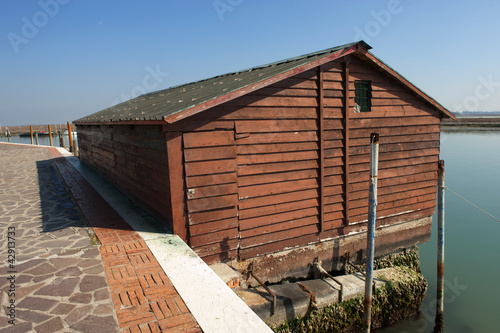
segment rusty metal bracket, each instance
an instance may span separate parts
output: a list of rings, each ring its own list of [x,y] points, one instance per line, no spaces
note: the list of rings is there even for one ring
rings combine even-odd
[[[343,286],[341,282],[326,271],[321,265],[318,259],[316,257],[313,265],[317,268],[320,273],[327,276],[340,285],[339,296],[339,303],[341,303],[343,298],[342,297],[343,290]]]
[[[275,314],[276,310],[276,294],[264,283],[255,275],[253,267],[253,263],[251,263],[248,268],[248,271],[255,280],[273,297],[272,303],[271,316]]]

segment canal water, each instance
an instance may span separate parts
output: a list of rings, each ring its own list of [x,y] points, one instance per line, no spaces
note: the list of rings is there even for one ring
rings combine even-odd
[[[445,216],[445,332],[462,333],[474,332],[483,333],[496,333],[500,331],[500,222],[486,215],[447,190],[445,194],[446,205]],[[441,157],[445,162],[445,179],[447,187],[496,217],[500,219],[500,130],[484,130],[444,128],[441,137]],[[392,327],[378,330],[379,333],[432,332],[434,325],[436,290],[436,264],[437,260],[436,217],[434,215],[434,225],[431,241],[419,246],[422,272],[429,283],[429,288],[421,309],[422,313],[419,318],[408,320]]]
[[[13,135],[12,137],[8,138],[4,136],[0,136],[0,142],[22,143],[23,144],[31,144],[31,136],[25,136]],[[39,145],[43,145],[50,146],[50,139],[48,135],[39,135],[38,139]],[[53,141],[53,146],[60,147],[60,143],[58,135],[54,134],[52,137]],[[61,135],[63,136],[66,147],[69,147],[69,135]],[[73,134],[73,139],[77,141],[77,136]],[[36,142],[34,136],[33,140]]]

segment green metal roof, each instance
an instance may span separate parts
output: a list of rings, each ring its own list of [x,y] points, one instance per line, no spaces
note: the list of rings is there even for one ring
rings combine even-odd
[[[132,121],[159,121],[205,103],[276,76],[293,70],[299,67],[344,49],[357,45],[367,50],[372,48],[361,40],[360,42],[352,43],[268,64],[195,82],[177,86],[162,90],[145,94],[82,118],[75,121],[75,123],[90,123]]]

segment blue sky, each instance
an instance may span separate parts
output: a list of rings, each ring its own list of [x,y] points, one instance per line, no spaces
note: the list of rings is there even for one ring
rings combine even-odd
[[[2,126],[26,124],[60,123],[77,119],[144,92],[152,91],[315,51],[363,39],[374,48],[370,51],[450,110],[500,111],[500,66],[499,61],[500,1],[459,1],[401,0],[370,1],[198,0],[183,1],[91,0],[1,0],[0,6],[0,122]]]

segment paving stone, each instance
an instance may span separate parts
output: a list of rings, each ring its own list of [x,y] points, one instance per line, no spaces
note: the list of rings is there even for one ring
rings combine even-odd
[[[63,258],[60,257],[56,258],[50,259],[50,262],[59,269],[68,267],[69,266],[78,266],[78,264],[80,260],[79,258]]]
[[[57,301],[50,299],[43,298],[37,297],[26,297],[20,302],[16,305],[20,308],[22,308],[34,310],[47,311],[51,309],[57,302]]]
[[[112,316],[100,317],[94,316],[92,315],[87,317],[83,320],[75,324],[70,326],[70,328],[74,329],[81,332],[90,332],[95,331],[95,328],[98,327],[100,332],[105,333],[114,333],[118,331],[118,326],[115,320]]]
[[[112,315],[114,312],[114,307],[110,304],[100,304],[94,309],[93,314],[102,316],[103,315]]]
[[[49,274],[47,275],[37,276],[33,278],[33,282],[37,283],[54,277],[55,274]]]
[[[94,301],[100,301],[111,298],[110,297],[110,293],[107,287],[105,288],[103,288],[94,292]]]
[[[93,305],[81,305],[83,306],[78,306],[71,311],[64,319],[69,326],[71,326],[90,314],[93,309]]]
[[[60,271],[54,275],[59,276],[63,276],[67,277],[74,276],[80,276],[82,272],[78,267],[74,266],[73,267],[69,267]]]
[[[63,323],[60,317],[55,317],[40,325],[34,327],[37,333],[50,333],[59,331],[63,329],[64,327]]]
[[[74,293],[69,299],[70,302],[73,303],[81,303],[86,304],[90,303],[92,299],[92,295],[91,294],[79,293]]]
[[[63,303],[59,303],[51,312],[53,314],[59,314],[64,315],[69,313],[76,305],[72,304]]]
[[[107,282],[105,278],[101,276],[89,275],[88,275],[83,278],[81,283],[80,284],[80,291],[83,292],[95,291],[96,290],[107,286]]]
[[[34,285],[26,286],[22,286],[22,287],[17,289],[16,292],[16,297],[20,300],[26,296],[32,294],[33,292],[46,285],[46,283],[42,282],[43,283],[38,283]]]
[[[34,267],[40,264],[45,262],[44,260],[40,259],[33,259],[29,261],[21,264],[18,264],[17,267],[17,271],[20,272],[25,272]]]
[[[29,282],[33,279],[33,276],[25,274],[21,274],[23,275],[16,276],[16,283],[19,284],[25,284]]]
[[[42,288],[35,293],[35,295],[59,296],[71,296],[81,278],[62,278],[58,277],[48,285]]]
[[[82,256],[82,258],[95,258],[100,257],[100,251],[98,247],[96,246],[89,248],[85,250],[85,252]]]
[[[41,275],[45,275],[57,271],[56,267],[47,262],[44,262],[36,267],[26,271],[26,273],[31,274],[37,276]]]
[[[32,323],[26,322],[22,323],[17,323],[6,328],[1,329],[0,332],[3,333],[21,333],[32,332],[33,327]]]
[[[22,319],[29,322],[36,323],[40,323],[45,321],[51,318],[49,315],[44,314],[30,310],[22,310],[18,309],[20,310],[16,310],[16,318]]]
[[[83,273],[92,275],[99,274],[103,273],[104,272],[104,268],[101,263],[100,263],[96,265],[85,269],[84,268]]]

